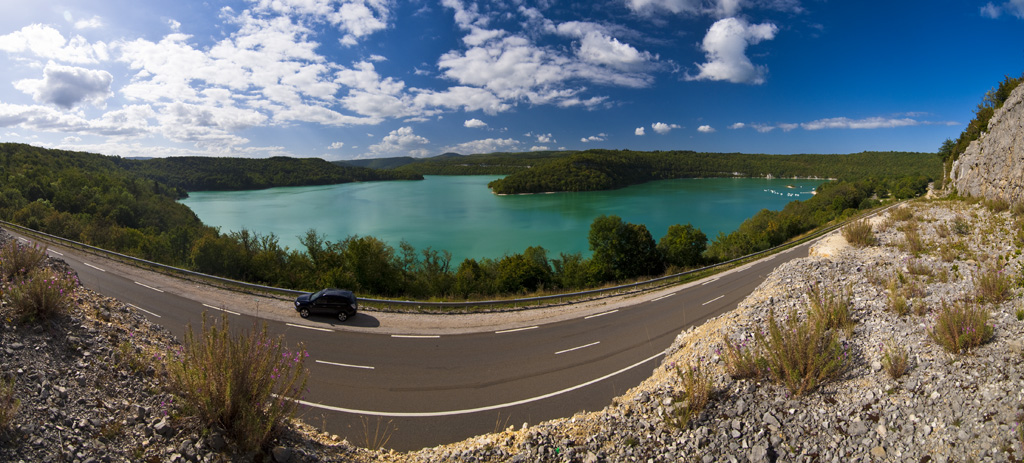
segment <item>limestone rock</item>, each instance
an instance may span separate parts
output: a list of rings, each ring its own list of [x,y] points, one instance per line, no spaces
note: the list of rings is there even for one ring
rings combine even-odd
[[[1012,203],[1024,201],[1024,177],[1019,174],[1024,171],[1024,85],[1017,87],[989,121],[988,130],[977,140],[971,143],[965,152],[953,163],[950,175],[957,190],[961,195],[1006,200]]]

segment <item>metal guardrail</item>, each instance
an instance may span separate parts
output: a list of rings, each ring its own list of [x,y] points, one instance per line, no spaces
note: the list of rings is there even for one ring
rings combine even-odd
[[[704,267],[648,280],[604,288],[561,294],[512,299],[480,301],[453,301],[449,302],[393,300],[365,298],[359,298],[360,302],[366,303],[376,306],[404,306],[441,308],[452,307],[507,306],[519,307],[531,305],[535,303],[563,299],[576,299],[613,293],[621,293],[631,290],[650,290],[670,285],[669,281],[697,273],[704,272],[800,245],[831,232],[854,220],[873,216],[901,203],[901,201],[863,217],[853,218],[818,230],[798,240],[730,260]],[[0,220],[0,224],[52,242],[79,249],[109,258],[115,258],[135,265],[152,268],[173,275],[182,275],[214,281],[221,284],[269,293],[294,296],[305,292],[250,283],[192,271],[150,261],[107,250],[42,232],[15,224]]]

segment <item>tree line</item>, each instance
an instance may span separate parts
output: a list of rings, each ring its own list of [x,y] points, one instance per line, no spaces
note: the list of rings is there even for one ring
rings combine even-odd
[[[824,183],[809,200],[791,202],[781,211],[763,210],[729,234],[722,234],[710,240],[701,230],[688,224],[673,225],[657,242],[644,225],[627,223],[615,215],[594,218],[587,237],[592,254],[564,253],[554,256],[540,246],[498,258],[468,259],[453,263],[447,250],[418,249],[402,241],[396,248],[372,236],[351,236],[334,242],[312,229],[300,237],[301,249],[282,247],[277,236],[245,230],[224,233],[201,222],[189,208],[175,201],[184,190],[146,177],[123,166],[118,159],[97,154],[52,150],[17,144],[0,144],[0,218],[54,235],[146,259],[196,271],[251,282],[301,290],[335,287],[349,288],[364,296],[427,299],[472,299],[550,291],[570,291],[652,276],[721,261],[773,246],[823,224],[877,204],[877,198],[914,196],[925,190],[929,177],[908,177],[896,182],[863,181]]]

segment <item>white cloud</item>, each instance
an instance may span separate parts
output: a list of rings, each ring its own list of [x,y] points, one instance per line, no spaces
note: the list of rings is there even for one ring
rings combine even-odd
[[[461,109],[467,112],[478,110],[490,115],[494,115],[509,110],[512,106],[504,102],[493,93],[486,89],[468,86],[456,86],[440,91],[414,89],[419,93],[413,98],[414,107],[424,110],[431,108]]]
[[[503,139],[489,138],[488,139],[476,140],[446,147],[442,150],[445,152],[455,152],[463,154],[468,154],[489,153],[518,150],[520,142],[510,138]]]
[[[645,128],[643,127],[639,127],[635,129],[634,133],[638,136],[644,136],[645,134]]]
[[[585,143],[594,142],[605,141],[607,134],[603,133],[599,133],[599,134],[581,138],[581,142]]]
[[[92,18],[75,21],[74,25],[75,29],[94,29],[103,27],[103,22],[99,16],[93,16]]]
[[[582,36],[577,54],[584,61],[600,65],[606,65],[617,69],[630,70],[656,59],[650,52],[641,52],[628,44],[622,43],[617,39],[598,32],[591,31]]]
[[[423,148],[430,143],[427,138],[414,134],[411,127],[406,126],[392,131],[378,143],[369,147],[370,152],[374,157],[392,156],[405,156],[424,157],[428,155],[429,151]]]
[[[487,124],[481,120],[473,118],[475,119],[469,119],[464,122],[464,126],[468,128],[483,128],[487,126]]]
[[[786,132],[792,131],[800,126],[800,124],[792,123],[781,123],[779,124],[778,125],[778,129],[779,128]]]
[[[777,128],[774,126],[763,124],[752,124],[751,126],[757,131],[760,133],[767,133],[772,131]]]
[[[379,31],[386,29],[394,3],[388,0],[256,0],[255,11],[262,13],[272,12],[285,15],[300,17],[308,17],[327,22],[336,27],[345,35],[338,41],[345,46],[357,45],[360,39]]]
[[[844,117],[822,119],[800,124],[800,126],[806,130],[835,129],[868,129],[891,128],[921,125],[919,121],[909,118],[904,118],[900,119],[876,117],[861,119],[851,119]]]
[[[651,125],[653,129],[656,133],[664,135],[668,133],[672,130],[682,128],[682,127],[676,124],[668,124],[661,122],[656,122]]]
[[[90,43],[80,36],[76,36],[68,40],[58,31],[49,25],[33,24],[11,33],[0,36],[0,51],[22,54],[28,53],[42,59],[79,64],[95,63],[109,59],[109,52],[107,44],[103,42]]]
[[[70,109],[84,102],[88,102],[98,107],[103,107],[106,99],[112,95],[111,88],[113,77],[109,72],[102,70],[93,70],[77,67],[58,65],[51,62],[45,66],[43,79],[28,79],[14,82],[14,86],[19,90],[32,96],[36,102],[56,105],[61,108]]]
[[[551,133],[546,133],[548,134],[537,134],[535,135],[538,143],[556,143]]]
[[[698,14],[702,9],[702,0],[626,0],[627,6],[635,12],[647,14],[653,13],[660,10],[664,10],[673,13]]]
[[[178,21],[173,19],[169,19],[168,18],[167,23],[170,29],[174,32],[179,32],[181,28],[181,23]]]
[[[690,80],[725,80],[733,83],[762,84],[765,80],[766,66],[754,66],[745,54],[747,46],[773,39],[778,29],[774,24],[766,23],[751,25],[744,20],[733,18],[726,18],[715,22],[708,31],[702,44],[708,62],[697,65],[700,71],[696,76],[686,76]]]
[[[1024,0],[1010,0],[1000,5],[996,5],[990,2],[980,8],[980,12],[981,16],[994,19],[999,18],[1003,12],[1007,12],[1020,19],[1024,19]]]
[[[730,129],[741,129],[745,127],[746,125],[745,123],[741,122],[737,122],[729,126]]]
[[[76,113],[63,112],[51,107],[35,105],[14,105],[0,102],[0,127],[19,127],[32,130],[70,134],[81,134],[98,135],[120,138],[141,136],[152,132],[147,121],[155,115],[149,106],[128,106],[105,114],[98,119],[89,120]]]
[[[714,133],[716,130],[712,127],[709,125],[700,125],[697,130],[702,133]]]
[[[980,8],[980,12],[981,16],[990,18],[995,19],[999,17],[1002,13],[1002,9],[990,2]]]
[[[548,151],[551,149],[547,146],[538,146],[534,145],[536,146],[531,146],[530,151]]]

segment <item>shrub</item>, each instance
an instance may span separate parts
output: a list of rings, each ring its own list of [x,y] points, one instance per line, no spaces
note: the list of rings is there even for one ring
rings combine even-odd
[[[259,450],[269,442],[284,419],[293,416],[299,398],[305,389],[308,373],[303,364],[308,354],[301,346],[293,352],[285,348],[282,337],[272,338],[265,327],[231,336],[226,315],[222,319],[221,324],[209,323],[204,313],[202,332],[197,339],[190,324],[187,328],[182,349],[177,359],[167,366],[174,389],[184,400],[187,411],[192,412],[207,425],[220,424],[240,447],[248,451]]]
[[[871,223],[866,220],[858,220],[842,228],[842,236],[851,244],[858,247],[864,247],[873,245],[878,241],[873,233],[873,229]]]
[[[9,301],[15,313],[20,319],[41,321],[48,320],[67,313],[74,304],[72,293],[76,284],[73,281],[48,269],[38,268],[33,270],[24,277],[13,282],[8,292]]]
[[[991,212],[997,214],[1009,210],[1010,206],[1009,202],[1003,199],[994,199],[992,200],[987,200],[983,201],[984,206],[990,210]]]
[[[848,355],[844,346],[840,344],[833,331],[826,329],[824,324],[816,323],[812,320],[798,321],[795,312],[791,312],[782,326],[772,314],[769,318],[768,337],[760,336],[758,340],[765,348],[769,376],[786,386],[793,395],[800,396],[814,391],[822,384],[839,377],[846,370]]]
[[[994,328],[987,324],[989,317],[989,312],[982,307],[966,302],[960,302],[950,305],[943,302],[941,310],[937,316],[935,325],[929,330],[929,336],[949,352],[958,354],[967,352],[989,341],[993,336]]]
[[[9,281],[20,275],[28,274],[32,270],[40,265],[46,259],[46,253],[45,248],[21,246],[17,241],[12,239],[0,248],[0,275],[5,281]]]
[[[899,285],[899,279],[895,277],[890,279],[887,286],[889,303],[890,309],[899,316],[904,316],[910,313],[911,308],[906,298],[900,290]]]
[[[763,354],[763,349],[758,345],[748,346],[745,341],[737,345],[732,343],[726,335],[723,339],[726,349],[724,353],[724,360],[727,373],[734,379],[753,378],[760,378],[766,375],[767,371],[767,362]]]
[[[1005,301],[1010,297],[1013,284],[1012,278],[1007,273],[1001,270],[990,268],[986,270],[975,273],[975,293],[976,297],[980,302],[997,304]]]
[[[932,269],[923,259],[909,259],[907,262],[907,270],[909,274],[916,275],[932,275],[933,273]]]
[[[909,355],[908,351],[891,340],[883,347],[881,363],[884,369],[891,378],[897,379],[905,374],[909,367]]]
[[[904,227],[904,239],[902,242],[900,247],[916,256],[926,251],[926,244],[924,240],[921,236],[918,227],[912,223]]]
[[[961,236],[969,234],[971,231],[971,226],[969,222],[963,217],[958,215],[954,220],[952,230],[956,234]]]
[[[692,419],[700,414],[710,400],[713,390],[713,382],[707,373],[699,365],[685,370],[676,367],[676,373],[682,381],[683,395],[675,399],[682,403],[674,409],[669,422],[679,428],[686,428]]]
[[[907,221],[913,218],[914,215],[912,210],[908,207],[897,207],[890,212],[890,217],[897,222],[902,221]]]
[[[20,401],[14,397],[15,388],[13,379],[9,380],[0,380],[0,435],[2,435],[8,430],[16,415],[20,405]]]
[[[1024,202],[1016,202],[1012,204],[1010,209],[1012,215],[1016,216],[1020,216],[1024,215]]]
[[[810,301],[811,315],[815,322],[824,324],[825,329],[842,329],[847,337],[851,336],[856,322],[851,318],[850,305],[851,297],[849,287],[839,294],[829,290],[823,290],[820,285],[813,285],[808,293],[808,297]]]

